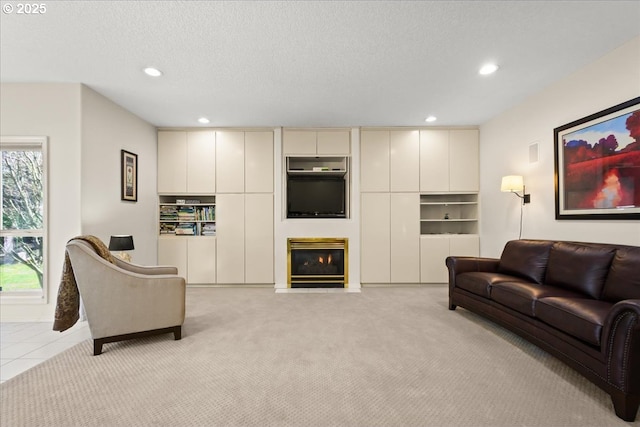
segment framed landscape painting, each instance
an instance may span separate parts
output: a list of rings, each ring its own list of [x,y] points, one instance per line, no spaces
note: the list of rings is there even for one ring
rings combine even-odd
[[[125,150],[121,150],[121,200],[130,201],[137,201],[137,179],[138,175],[137,170],[138,156]]]
[[[640,97],[631,100],[554,129],[555,149],[555,197],[556,219],[603,219],[607,220],[624,219],[640,219]]]

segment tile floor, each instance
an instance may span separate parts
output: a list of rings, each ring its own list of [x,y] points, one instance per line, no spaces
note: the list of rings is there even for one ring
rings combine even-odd
[[[0,382],[4,382],[69,348],[85,340],[90,339],[90,334],[87,321],[77,323],[73,327],[61,333],[52,330],[52,322],[0,322]]]

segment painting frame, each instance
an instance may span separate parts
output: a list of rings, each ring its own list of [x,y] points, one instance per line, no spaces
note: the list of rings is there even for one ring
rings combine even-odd
[[[582,118],[558,127],[554,128],[554,164],[555,220],[640,220],[640,96],[630,100]]]
[[[121,200],[126,201],[137,202],[138,190],[138,155],[125,150],[121,150]]]

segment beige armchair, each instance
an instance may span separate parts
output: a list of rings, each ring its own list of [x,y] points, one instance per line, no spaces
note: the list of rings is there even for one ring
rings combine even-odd
[[[128,263],[115,258],[115,264],[110,263],[99,256],[89,243],[81,240],[71,240],[66,247],[94,343],[94,355],[102,354],[102,344],[164,333],[173,333],[175,340],[181,340],[181,331],[185,316],[185,279],[177,275],[177,268],[168,266],[146,267]]]

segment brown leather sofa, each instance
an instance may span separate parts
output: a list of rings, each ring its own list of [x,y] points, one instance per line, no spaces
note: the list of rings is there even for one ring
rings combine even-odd
[[[514,240],[506,244],[500,259],[473,257],[448,257],[445,262],[449,270],[449,307],[451,311],[459,306],[486,317],[523,337],[563,361],[611,395],[616,415],[626,421],[634,421],[640,402],[640,247],[605,244],[541,240]]]

